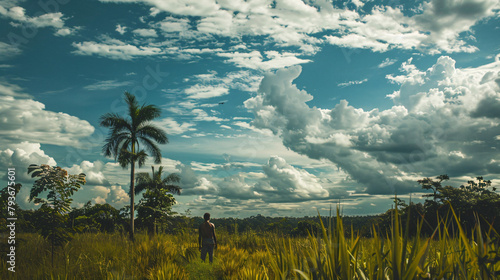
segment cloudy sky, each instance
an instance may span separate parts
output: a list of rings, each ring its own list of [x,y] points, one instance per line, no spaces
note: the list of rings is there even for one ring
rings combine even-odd
[[[75,196],[75,207],[89,201],[121,207],[128,204],[129,173],[100,152],[108,131],[99,126],[99,117],[108,112],[124,114],[123,92],[130,91],[142,102],[162,107],[162,115],[155,123],[167,132],[171,143],[161,146],[165,170],[181,174],[183,191],[174,210],[182,213],[189,208],[194,216],[210,210],[215,217],[263,215],[296,216],[315,215],[340,202],[346,215],[378,214],[389,208],[393,194],[419,201],[422,194],[416,180],[447,173],[452,179],[451,184],[457,186],[478,175],[500,183],[500,3],[496,0],[375,1],[371,0],[334,1],[324,0],[52,0],[42,1],[0,0],[0,165],[3,182],[9,167],[16,167],[18,181],[24,185],[17,202],[24,208],[33,208],[26,200],[33,182],[26,174],[29,163],[58,165],[74,173],[86,172],[88,183]],[[153,162],[149,161],[140,171],[149,171]]]

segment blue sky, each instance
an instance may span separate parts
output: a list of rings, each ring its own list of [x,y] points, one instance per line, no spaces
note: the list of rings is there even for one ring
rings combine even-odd
[[[266,0],[118,0],[84,1],[58,0],[42,1],[0,0],[0,168],[16,167],[19,181],[25,186],[17,198],[23,208],[34,207],[27,200],[32,181],[24,172],[31,163],[58,165],[74,173],[86,172],[88,183],[75,196],[74,207],[89,201],[121,207],[128,204],[129,172],[101,154],[101,148],[108,131],[98,126],[99,117],[108,112],[125,113],[122,99],[125,90],[135,94],[141,103],[154,104],[162,108],[162,116],[155,122],[169,134],[170,143],[161,147],[165,170],[181,174],[183,192],[173,210],[183,213],[187,208],[196,216],[210,210],[216,216],[245,216],[257,215],[303,216],[325,211],[340,201],[345,214],[359,215],[380,213],[389,208],[394,194],[420,202],[422,194],[416,180],[448,173],[455,187],[480,174],[496,184],[500,178],[500,122],[500,3],[493,0],[388,1]],[[140,171],[148,172],[151,164],[150,160]]]

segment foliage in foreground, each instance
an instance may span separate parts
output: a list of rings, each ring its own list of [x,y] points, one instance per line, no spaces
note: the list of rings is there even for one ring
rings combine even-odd
[[[238,235],[221,232],[219,248],[216,252],[214,265],[200,262],[194,233],[179,235],[158,235],[152,238],[146,234],[138,235],[135,244],[122,234],[87,233],[78,235],[57,252],[55,268],[50,267],[50,243],[37,234],[26,234],[18,236],[18,261],[15,273],[7,272],[5,260],[0,263],[1,279],[497,279],[500,268],[500,235],[490,226],[477,223],[470,239],[461,227],[455,228],[459,234],[452,233],[451,222],[460,218],[452,211],[448,219],[443,219],[430,238],[419,235],[410,238],[403,229],[409,226],[409,219],[404,225],[396,208],[389,230],[381,230],[373,226],[371,238],[363,238],[353,231],[346,234],[341,217],[330,219],[328,225],[321,224],[320,232],[310,234],[307,238],[282,236],[274,233],[259,235],[250,232]]]
[[[39,211],[42,211],[40,232],[43,237],[50,241],[51,247],[51,265],[54,266],[54,251],[56,246],[61,246],[72,238],[72,234],[73,228],[66,227],[69,212],[71,211],[72,195],[82,187],[86,182],[86,175],[82,173],[78,175],[69,175],[68,172],[60,167],[53,167],[43,164],[40,166],[33,164],[28,167],[28,174],[31,174],[32,178],[40,178],[35,181],[30,193],[29,200],[42,205]],[[41,197],[43,192],[48,192],[45,198]]]

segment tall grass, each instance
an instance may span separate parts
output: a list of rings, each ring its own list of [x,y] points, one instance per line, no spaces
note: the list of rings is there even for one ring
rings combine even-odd
[[[453,211],[448,218],[439,220],[439,225],[432,236],[424,237],[418,233],[413,237],[408,236],[409,221],[402,225],[399,211],[394,209],[390,228],[380,229],[374,225],[371,238],[362,238],[351,229],[345,229],[341,216],[331,217],[326,225],[322,223],[319,232],[311,232],[308,237],[285,237],[275,233],[260,235],[251,232],[238,234],[219,233],[218,239],[220,243],[216,251],[213,264],[201,262],[197,245],[197,237],[194,232],[178,235],[158,235],[152,238],[145,234],[138,234],[134,243],[130,242],[127,236],[119,234],[80,234],[56,252],[54,269],[50,263],[50,244],[37,234],[19,234],[16,255],[16,273],[7,272],[6,256],[1,256],[0,279],[180,279],[250,279],[254,280],[285,279],[497,279],[500,274],[500,236],[491,225],[482,225],[478,219],[473,232],[468,235],[460,226],[460,219]],[[453,222],[457,232],[448,230]],[[419,221],[418,231],[422,228]]]
[[[409,237],[409,218],[403,228],[399,212],[396,208],[393,212],[391,227],[386,230],[372,229],[372,238],[360,239],[359,235],[351,229],[350,233],[346,235],[341,217],[337,214],[335,223],[331,222],[327,227],[321,222],[321,231],[318,235],[310,234],[304,249],[294,245],[291,239],[287,240],[283,239],[268,251],[272,255],[270,266],[272,270],[273,279],[439,279],[500,279],[500,236],[490,225],[487,231],[481,230],[481,224],[478,218],[470,239],[461,227],[459,217],[452,211],[452,220],[442,219],[434,234],[429,237],[421,237],[420,232],[422,225],[421,221],[411,221],[418,223],[417,234],[413,237]],[[453,221],[459,230],[458,235],[450,233],[449,226]]]

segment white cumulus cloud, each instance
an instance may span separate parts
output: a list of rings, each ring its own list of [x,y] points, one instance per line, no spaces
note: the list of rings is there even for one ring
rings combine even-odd
[[[135,35],[142,37],[159,37],[154,29],[136,29],[132,31]]]
[[[76,42],[71,45],[77,49],[72,52],[79,55],[96,55],[109,58],[114,59],[130,60],[137,57],[146,56],[153,56],[162,54],[164,52],[159,48],[155,47],[143,46],[137,46],[130,44],[128,44],[118,40],[111,40],[111,41],[99,43],[94,41],[88,41],[77,43]]]
[[[54,112],[45,110],[45,105],[37,101],[30,99],[18,99],[12,96],[0,96],[0,123],[2,127],[2,132],[0,138],[3,144],[25,141],[45,144],[62,145],[77,147],[81,145],[80,140],[91,135],[94,131],[94,127],[86,121],[62,112]]]
[[[14,21],[12,25],[16,26],[19,24],[23,24],[31,26],[29,27],[40,28],[51,27],[56,30],[55,35],[60,36],[66,36],[72,34],[77,28],[69,28],[65,26],[65,18],[63,18],[64,15],[60,12],[48,13],[33,17],[26,15],[26,10],[22,7],[18,6],[14,6],[9,8],[0,5],[0,15]]]
[[[500,96],[499,85],[492,79],[483,78],[490,72],[500,72],[500,64],[494,63],[474,68],[456,68],[454,59],[444,56],[438,59],[435,65],[424,71],[417,69],[410,61],[403,63],[401,70],[405,73],[396,79],[401,86],[397,94],[391,95],[395,103],[392,108],[381,111],[377,109],[369,111],[351,106],[343,99],[333,109],[310,107],[305,103],[314,97],[292,84],[301,73],[300,67],[292,67],[269,74],[262,80],[258,94],[245,102],[245,106],[255,115],[251,124],[257,128],[270,130],[281,138],[284,145],[294,151],[316,159],[325,158],[336,164],[358,183],[358,190],[370,193],[402,193],[419,187],[414,184],[415,179],[424,176],[433,176],[445,173],[469,176],[480,174],[498,174],[500,170],[496,151],[495,137],[500,134],[498,123],[500,107]],[[455,155],[468,155],[462,158]]]
[[[193,127],[195,126],[195,124],[186,122],[181,123],[183,124],[178,123],[175,119],[168,117],[152,122],[159,127],[164,129],[167,133],[167,135],[177,135],[182,134],[188,131],[194,131],[197,129]]]
[[[102,186],[96,186],[92,188],[89,192],[93,193],[95,195],[92,199],[93,202],[97,204],[103,204],[107,203],[116,208],[119,209],[129,204],[130,202],[130,198],[125,190],[120,186],[113,185],[108,187]]]

